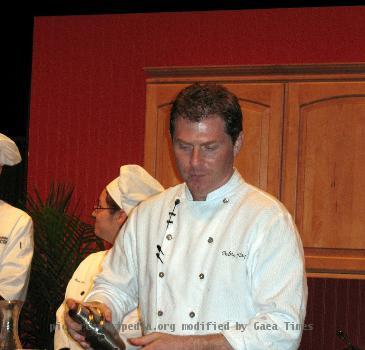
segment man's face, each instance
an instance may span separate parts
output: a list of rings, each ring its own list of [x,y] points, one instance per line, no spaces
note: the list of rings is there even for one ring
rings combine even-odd
[[[225,127],[223,119],[215,115],[203,119],[201,122],[192,122],[186,119],[180,117],[175,122],[175,129],[173,139],[173,145],[177,166],[182,177],[189,188],[194,200],[205,200],[208,193],[220,187],[228,181],[233,172],[233,161],[241,146],[242,140],[242,134],[240,134],[234,146],[230,137],[225,131]]]

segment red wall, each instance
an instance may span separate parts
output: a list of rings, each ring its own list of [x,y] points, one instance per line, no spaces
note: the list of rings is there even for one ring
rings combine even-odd
[[[51,179],[66,181],[75,185],[76,195],[85,214],[89,213],[95,199],[102,188],[117,175],[120,164],[133,163],[143,164],[145,101],[145,78],[143,67],[159,66],[224,65],[353,62],[365,61],[365,6],[357,7],[344,7],[201,12],[71,16],[57,17],[40,17],[35,19],[30,119],[28,190],[35,186],[44,194],[47,190]],[[353,321],[359,321],[360,317],[354,319],[350,311],[359,303],[360,291],[364,294],[364,283],[356,281],[348,287],[350,282],[339,281],[336,285],[340,294],[335,296],[346,300],[350,308],[345,315],[348,331]],[[322,349],[314,345],[326,335],[338,349],[342,345],[333,339],[336,322],[331,319],[330,328],[320,323],[321,333],[305,334],[306,349]],[[316,289],[326,290],[326,280],[310,281],[312,296]],[[310,298],[309,308],[319,309],[327,303],[322,300]],[[351,332],[354,342],[365,342],[364,337],[360,340],[360,329]],[[345,292],[337,284],[350,288],[351,292]],[[318,321],[313,310],[312,315]]]

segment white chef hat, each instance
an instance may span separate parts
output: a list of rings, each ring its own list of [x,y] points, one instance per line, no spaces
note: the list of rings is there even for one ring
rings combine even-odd
[[[106,187],[107,191],[113,199],[126,213],[128,215],[134,207],[136,207],[139,203],[153,195],[162,192],[164,189],[162,185],[145,170],[141,167],[137,165],[132,164],[130,165],[125,165],[120,167],[120,176],[109,183]]]
[[[14,141],[5,135],[0,133],[0,165],[7,165],[12,166],[17,164],[21,162],[21,156],[18,148]]]

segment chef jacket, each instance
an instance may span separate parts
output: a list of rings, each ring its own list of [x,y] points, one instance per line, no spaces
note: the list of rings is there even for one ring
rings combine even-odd
[[[87,293],[92,289],[94,276],[101,271],[103,262],[108,251],[101,251],[96,253],[91,254],[83,260],[75,271],[66,288],[65,299],[72,298],[78,301],[83,301]],[[57,350],[64,348],[69,348],[72,350],[84,349],[79,344],[70,337],[67,331],[64,320],[65,302],[63,302],[58,309],[56,313],[56,323],[54,341],[54,349]],[[136,349],[138,348],[131,345],[126,341],[130,337],[136,337],[141,335],[141,327],[139,321],[138,311],[136,308],[123,319],[123,324],[117,326],[120,327],[120,335],[127,345],[126,349]]]
[[[229,181],[219,188],[209,193],[205,201],[194,201],[186,184],[177,185],[146,201],[136,208],[124,226],[104,264],[103,272],[96,277],[94,288],[87,299],[104,302],[111,308],[113,316],[117,320],[139,303],[145,333],[156,331],[182,335],[222,333],[234,349],[297,349],[300,343],[307,301],[307,292],[302,243],[290,215],[281,203],[268,194],[246,183],[236,170]]]
[[[0,295],[6,300],[25,300],[27,291],[34,248],[33,235],[33,226],[32,221],[29,215],[23,211],[10,205],[0,199]]]

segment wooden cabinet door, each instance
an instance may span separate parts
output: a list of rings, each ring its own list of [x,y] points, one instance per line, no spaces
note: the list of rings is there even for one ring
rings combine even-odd
[[[147,84],[147,90],[146,113],[146,123],[144,157],[144,168],[152,175],[166,188],[173,186],[181,182],[175,163],[169,132],[169,115],[171,108],[172,102],[179,91],[188,84],[180,84]]]
[[[285,118],[285,129],[283,155],[283,171],[282,200],[295,218],[305,248],[307,271],[312,271],[365,274],[365,81],[343,82],[328,82],[288,83],[287,108]]]
[[[223,83],[227,88],[238,96],[243,113],[244,141],[243,146],[235,161],[235,165],[246,181],[278,197],[280,193],[280,181],[282,126],[284,95],[284,83],[233,83]],[[189,84],[182,83],[170,83],[166,84],[147,84],[147,93],[146,131],[145,144],[145,168],[161,182],[166,188],[181,182],[176,169],[168,130],[169,124],[169,114],[172,102],[179,91]]]

